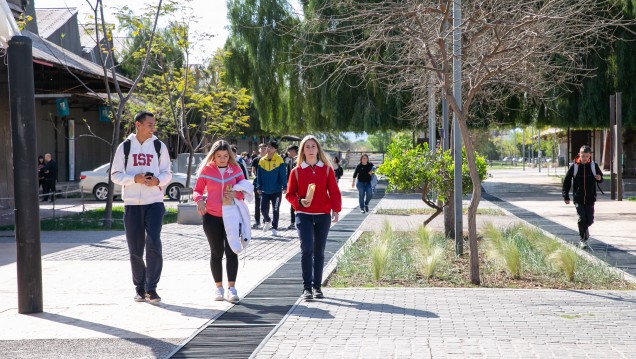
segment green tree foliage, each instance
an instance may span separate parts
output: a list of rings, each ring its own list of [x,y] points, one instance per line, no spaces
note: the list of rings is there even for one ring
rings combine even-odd
[[[142,16],[133,12],[127,5],[116,10],[115,15],[119,24],[119,31],[123,31],[127,36],[124,42],[124,47],[117,52],[120,71],[126,76],[133,77],[139,73],[145,57],[148,43],[151,33],[152,25],[152,19],[146,15],[150,9],[144,9]],[[157,29],[154,35],[154,42],[150,52],[151,59],[146,70],[146,74],[151,75],[160,74],[163,70],[159,63],[171,64],[178,69],[183,67],[185,54],[183,53],[182,44],[179,44],[179,37],[176,32],[182,31],[182,24],[172,21],[165,27]],[[175,1],[167,1],[162,8],[160,16],[164,18],[169,18],[173,17],[177,9],[183,9],[190,0],[186,0],[182,6]]]
[[[422,192],[422,199],[427,205],[438,210],[425,223],[429,222],[438,215],[451,198],[453,192],[454,162],[450,150],[444,151],[440,149],[430,151],[427,143],[413,147],[406,135],[394,137],[389,146],[384,163],[378,167],[378,172],[387,176],[389,182],[388,190],[417,191]],[[472,193],[472,182],[466,160],[465,150],[463,151],[462,166],[462,187],[464,194]],[[487,170],[486,159],[475,153],[477,167],[481,182],[486,178]],[[437,199],[444,204],[440,207],[436,203]]]
[[[332,65],[308,64],[304,62],[302,53],[324,49],[322,42],[338,42],[338,38],[316,38],[311,36],[309,31],[304,30],[300,20],[285,0],[228,0],[228,17],[230,21],[230,35],[224,49],[232,54],[225,59],[229,81],[235,85],[250,88],[262,130],[277,134],[313,131],[338,131],[371,132],[390,129],[400,129],[408,126],[408,122],[399,120],[404,101],[398,96],[391,96],[377,81],[370,77],[364,79],[353,75],[347,75],[341,78],[331,78],[336,68]],[[317,0],[302,1],[304,12],[309,12],[322,2]]]
[[[263,130],[278,133],[293,131],[299,127],[300,112],[290,112],[290,101],[294,100],[299,88],[297,71],[290,63],[291,57],[290,51],[293,45],[291,36],[283,36],[283,29],[291,29],[298,23],[287,2],[279,0],[228,0],[228,18],[230,22],[230,35],[224,48],[229,54],[225,61],[229,81],[236,85],[249,88],[253,97],[254,105]],[[291,110],[300,106],[298,103]]]
[[[392,133],[389,131],[385,132],[381,132],[374,134],[370,134],[368,137],[368,141],[372,147],[374,151],[382,152],[386,151],[391,141]]]
[[[609,96],[618,92],[622,92],[622,105],[623,127],[636,129],[636,95],[633,90],[636,76],[636,47],[634,43],[636,36],[634,26],[626,28],[616,28],[616,35],[623,40],[612,43],[600,43],[585,56],[588,68],[593,69],[593,77],[588,77],[579,85],[554,91],[559,97],[557,101],[545,103],[525,103],[521,100],[523,109],[519,109],[518,113],[520,117],[528,118],[527,114],[531,113],[531,117],[536,117],[536,124],[540,126],[553,127],[567,127],[588,129],[595,128],[605,128],[609,126]],[[625,19],[636,19],[635,3],[630,0],[617,0],[616,3],[621,5],[622,15]]]
[[[164,15],[171,19],[166,27],[161,29],[160,34],[151,51],[151,62],[157,71],[143,78],[138,96],[140,100],[131,106],[132,112],[142,108],[151,110],[159,120],[159,124],[164,135],[172,136],[172,144],[176,154],[182,152],[190,153],[189,166],[192,166],[193,154],[216,138],[232,134],[240,134],[243,127],[247,126],[249,118],[248,113],[251,98],[245,88],[234,88],[226,84],[223,62],[227,54],[220,51],[204,65],[191,65],[190,54],[195,45],[189,38],[190,26],[195,20],[191,10],[185,5],[171,3],[171,7],[164,8]],[[139,22],[131,11],[125,14],[120,13],[120,17],[126,24],[135,24],[132,42],[143,42],[146,34],[143,21]],[[137,59],[147,51],[131,49],[130,58]]]

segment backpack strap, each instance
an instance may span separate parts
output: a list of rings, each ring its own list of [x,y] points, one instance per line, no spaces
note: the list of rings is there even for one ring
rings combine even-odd
[[[124,171],[126,170],[129,156],[131,148],[131,143],[130,139],[126,139],[123,144],[124,148]],[[154,144],[155,150],[159,159],[161,155],[161,148],[162,142],[158,139],[154,139]]]
[[[131,141],[128,139],[126,139],[123,144],[124,148],[124,171],[126,171],[128,160],[131,148]]]

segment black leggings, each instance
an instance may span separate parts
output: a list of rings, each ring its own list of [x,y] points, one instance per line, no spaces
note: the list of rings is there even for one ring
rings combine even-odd
[[[229,282],[235,282],[239,264],[238,257],[231,249],[227,240],[226,234],[222,217],[217,217],[206,213],[203,219],[203,229],[210,245],[211,253],[210,266],[214,281],[217,283],[223,281],[222,261],[224,251],[226,258],[226,269]]]

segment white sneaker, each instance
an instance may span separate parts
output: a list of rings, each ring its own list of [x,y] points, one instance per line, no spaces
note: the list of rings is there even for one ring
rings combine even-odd
[[[272,236],[278,236],[278,232],[277,229],[272,229]]]
[[[271,227],[271,222],[263,222],[263,226],[262,230],[265,232],[269,230]]]
[[[228,290],[227,297],[227,301],[232,303],[236,303],[239,302],[240,299],[237,293],[237,291],[235,287],[229,287]]]
[[[222,287],[217,287],[215,292],[215,296],[214,300],[217,301],[223,301],[224,299],[224,288]]]

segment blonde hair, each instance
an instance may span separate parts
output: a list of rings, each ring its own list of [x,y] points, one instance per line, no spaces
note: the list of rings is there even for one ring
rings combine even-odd
[[[229,155],[229,159],[228,163],[232,165],[238,165],[235,158],[235,155],[230,144],[224,140],[217,140],[212,146],[210,150],[204,159],[199,165],[197,171],[197,175],[200,175],[203,170],[208,164],[214,160],[214,156],[216,152],[221,151],[227,151]]]
[[[315,142],[319,150],[318,155],[318,159],[324,163],[328,166],[332,167],[332,165],[328,155],[324,151],[320,143],[316,137],[312,135],[306,135],[302,140],[299,146],[299,150],[297,164],[296,166],[298,166],[305,161],[306,157],[305,158],[304,147],[307,141],[312,140]]]

